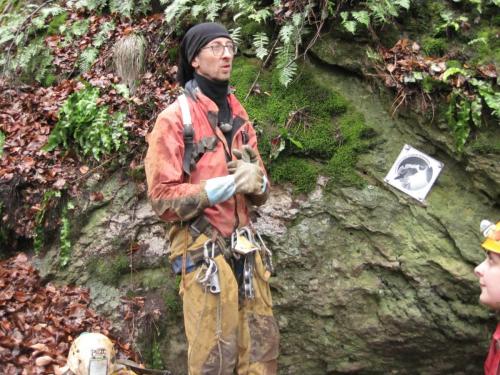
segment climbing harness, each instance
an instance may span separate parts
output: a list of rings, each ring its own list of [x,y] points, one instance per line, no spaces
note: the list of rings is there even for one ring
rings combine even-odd
[[[191,170],[195,169],[197,161],[202,157],[205,152],[210,151],[214,151],[216,148],[218,140],[216,136],[210,137],[203,137],[199,143],[194,143],[194,131],[187,98],[185,94],[181,94],[178,99],[181,110],[183,123],[183,136],[185,148],[183,159],[183,170],[187,175],[191,175]]]

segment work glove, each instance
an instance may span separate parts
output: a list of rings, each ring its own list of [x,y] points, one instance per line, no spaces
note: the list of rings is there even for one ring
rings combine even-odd
[[[244,145],[239,149],[235,149],[233,150],[233,154],[237,159],[242,161],[245,162],[256,164],[258,163],[258,159],[257,154],[250,145]]]
[[[249,163],[245,162],[240,162],[236,168],[230,169],[230,173],[234,173],[235,185],[236,193],[249,194],[261,194],[263,189],[264,183],[264,175],[260,167],[256,164]]]
[[[218,203],[226,201],[234,195],[236,191],[235,175],[228,175],[226,176],[218,177],[210,179],[205,182],[204,189],[207,194],[208,199],[211,206],[212,206]]]
[[[256,153],[249,145],[245,145],[239,150],[233,150],[233,154],[237,157],[238,160],[234,160],[228,163],[228,167],[229,173],[235,177],[236,191],[237,193],[258,195],[265,192],[267,184],[267,179],[258,164],[258,158]]]

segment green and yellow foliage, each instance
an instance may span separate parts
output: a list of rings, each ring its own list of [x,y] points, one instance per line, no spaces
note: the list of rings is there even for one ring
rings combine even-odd
[[[73,148],[77,151],[81,151],[85,155],[91,155],[98,161],[102,155],[108,154],[114,151],[120,151],[127,141],[127,132],[122,125],[126,114],[120,112],[110,115],[107,105],[98,105],[99,89],[91,86],[86,86],[85,88],[69,96],[62,106],[59,112],[59,120],[50,135],[45,150],[50,151],[55,149],[56,147],[61,146],[65,149]]]

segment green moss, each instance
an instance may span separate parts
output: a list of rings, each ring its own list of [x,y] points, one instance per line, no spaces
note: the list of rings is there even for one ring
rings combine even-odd
[[[433,56],[443,56],[447,49],[448,42],[444,38],[424,37],[422,41],[422,49],[426,55]]]
[[[176,288],[176,290],[172,290],[168,292],[165,292],[164,297],[164,303],[165,307],[169,314],[168,315],[173,317],[182,315],[182,302],[179,296]]]
[[[139,281],[142,287],[147,290],[157,289],[166,285],[169,283],[169,278],[165,269],[161,268],[157,269],[149,269],[142,272],[138,275]]]
[[[294,192],[299,193],[306,193],[312,191],[316,185],[316,181],[319,169],[317,165],[308,160],[295,157],[279,158],[272,166],[270,171],[272,182],[277,183],[291,182],[294,186]]]
[[[325,174],[333,177],[330,184],[337,184],[360,185],[362,181],[360,177],[354,173],[354,169],[357,158],[357,154],[362,151],[367,147],[367,143],[364,139],[369,130],[365,125],[365,121],[361,113],[350,111],[339,119],[338,125],[342,139],[338,148],[335,153],[324,168]]]
[[[341,94],[323,85],[308,65],[301,65],[297,79],[287,88],[280,85],[277,71],[262,71],[257,82],[257,91],[245,98],[260,69],[256,60],[239,58],[235,62],[232,83],[235,87],[237,95],[246,109],[259,135],[259,150],[269,170],[273,183],[291,182],[294,186],[295,192],[310,192],[315,186],[319,172],[329,175],[344,176],[347,181],[347,175],[352,174],[357,152],[362,149],[360,139],[365,129],[364,120]],[[351,162],[347,163],[339,156],[332,162],[339,150],[343,154],[348,151]],[[284,150],[277,151],[284,141]]]
[[[471,146],[472,150],[478,153],[484,154],[491,153],[500,154],[500,143],[498,135],[497,135],[492,132],[485,132],[479,134],[475,140],[471,142]]]
[[[95,258],[90,261],[88,265],[90,271],[89,273],[95,276],[99,280],[105,284],[117,286],[120,278],[124,275],[129,272],[129,260],[127,256],[123,254],[118,254],[118,255],[106,257],[106,259],[99,258]]]

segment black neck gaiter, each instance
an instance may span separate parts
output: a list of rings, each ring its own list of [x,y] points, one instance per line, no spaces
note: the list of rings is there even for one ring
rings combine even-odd
[[[199,87],[203,93],[213,101],[215,102],[219,110],[218,117],[219,123],[229,123],[231,118],[230,108],[227,100],[228,90],[228,81],[218,81],[210,80],[200,75],[195,72],[194,77]]]
[[[229,147],[231,149],[232,139],[232,117],[228,101],[227,100],[229,81],[218,81],[210,80],[194,72],[194,78],[202,92],[209,98],[216,103],[219,110],[218,115],[218,125],[223,132]]]

